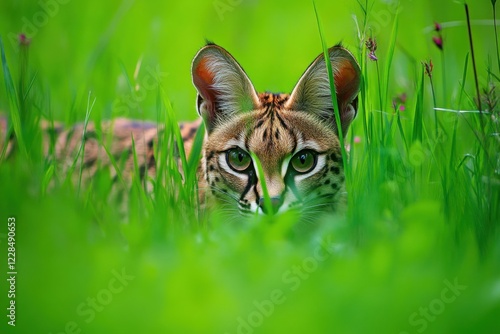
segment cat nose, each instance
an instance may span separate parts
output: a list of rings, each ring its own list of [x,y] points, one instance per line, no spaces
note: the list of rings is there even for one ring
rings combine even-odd
[[[283,203],[283,199],[282,196],[275,196],[270,198],[271,204],[272,214],[276,214]],[[265,204],[265,200],[262,196],[259,200],[259,205],[262,210],[265,214],[269,214],[270,213],[268,209]]]

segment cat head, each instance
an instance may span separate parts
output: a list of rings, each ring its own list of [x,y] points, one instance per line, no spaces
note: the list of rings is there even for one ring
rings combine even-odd
[[[352,54],[340,45],[332,47],[328,51],[334,77],[340,116],[340,125],[336,122],[326,65],[323,54],[319,55],[307,69],[290,94],[257,93],[252,83],[238,62],[225,50],[219,46],[211,44],[201,49],[194,58],[192,65],[193,83],[197,90],[197,109],[204,121],[207,131],[202,167],[207,185],[207,196],[222,205],[237,209],[243,213],[275,213],[290,209],[322,211],[335,209],[344,191],[344,176],[339,137],[339,128],[344,137],[357,112],[357,96],[360,84],[360,68]],[[266,188],[271,200],[271,205],[265,204],[264,195]],[[263,177],[259,177],[256,159],[262,167]]]

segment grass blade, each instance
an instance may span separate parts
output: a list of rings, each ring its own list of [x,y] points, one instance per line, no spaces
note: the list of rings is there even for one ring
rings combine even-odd
[[[420,78],[418,84],[417,98],[416,102],[414,119],[414,123],[412,141],[422,141],[423,125],[423,115],[422,110],[423,112],[424,96],[424,69],[422,65]]]
[[[324,58],[325,60],[328,75],[330,86],[332,102],[334,109],[335,119],[337,126],[338,130],[342,156],[344,170],[345,170],[347,180],[350,180],[350,173],[347,167],[347,154],[344,141],[344,136],[342,130],[340,114],[337,96],[335,87],[335,80],[333,74],[329,53],[324,36],[318,12],[315,1],[313,1],[314,10],[316,15],[316,19],[322,45]]]
[[[45,173],[42,181],[41,190],[42,195],[45,195],[50,182],[51,181],[54,174],[54,164],[51,164],[47,169]]]
[[[383,96],[383,103],[382,110],[384,111],[386,106],[388,95],[389,86],[389,82],[391,82],[390,78],[390,74],[396,43],[398,31],[399,17],[399,2],[397,7],[394,21],[392,29],[390,42],[385,63],[385,67],[384,78],[386,84],[384,89]]]
[[[147,181],[148,183],[147,174],[148,173],[147,166],[147,160],[144,160],[144,164],[145,170],[142,176],[141,173],[138,161],[136,148],[135,141],[133,134],[131,134],[132,152],[134,172],[132,176],[132,187],[137,189],[137,194],[141,198],[141,203],[148,204],[148,198],[146,193],[147,191]],[[149,211],[153,211],[151,207]]]
[[[500,72],[500,51],[498,41],[498,37],[496,21],[496,0],[492,2],[493,19],[494,25],[493,23],[494,31],[495,41],[497,57],[498,68],[499,74]]]
[[[88,95],[86,116],[84,122],[84,126],[82,134],[82,140],[79,151],[77,154],[75,158],[75,163],[78,158],[80,155],[80,166],[77,192],[80,194],[83,171],[83,164],[85,148],[86,140],[86,132],[88,124],[90,120],[90,116],[94,105],[96,100],[95,97],[92,103],[90,103],[91,93],[90,91]]]
[[[190,176],[195,177],[197,171],[198,165],[202,155],[202,150],[205,134],[205,127],[203,121],[199,127],[195,136],[188,160],[188,164],[189,168],[188,172]]]
[[[468,30],[468,34],[471,54],[472,65],[474,73],[475,87],[476,88],[477,100],[478,109],[482,112],[481,98],[479,86],[477,70],[474,50],[473,41],[472,31],[470,19],[469,9],[467,3],[464,3]],[[480,117],[481,127],[482,125],[483,134],[484,136],[484,126],[482,117]]]
[[[205,127],[202,121],[198,129],[192,145],[188,163],[189,171],[188,169],[189,179],[193,184],[193,188],[195,191],[195,200],[197,203],[196,207],[199,209],[200,208],[199,197],[197,179],[197,173],[198,167],[200,163],[205,134]]]
[[[260,161],[256,155],[252,152],[250,152],[250,154],[256,167],[257,171],[258,178],[262,188],[264,200],[264,205],[267,210],[265,211],[273,213],[271,198],[270,197],[267,186],[264,172],[261,164]]]
[[[3,42],[0,35],[0,47],[2,63],[2,67],[4,75],[4,79],[8,97],[9,103],[10,113],[10,117],[14,130],[16,143],[22,155],[26,157],[28,156],[27,150],[25,145],[24,140],[22,129],[20,113],[19,104],[17,97],[18,96],[13,82],[9,67],[6,58]]]

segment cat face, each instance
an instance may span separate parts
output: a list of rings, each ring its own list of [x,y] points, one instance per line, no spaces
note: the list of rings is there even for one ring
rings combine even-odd
[[[209,198],[220,205],[237,209],[242,213],[276,213],[291,209],[316,211],[334,210],[341,200],[344,189],[344,177],[338,129],[335,119],[326,66],[322,54],[312,63],[301,78],[291,94],[257,93],[249,79],[240,66],[228,52],[216,45],[208,45],[200,50],[193,62],[193,82],[198,91],[197,109],[204,120],[208,134],[205,144],[202,165],[203,174],[208,188],[206,193]],[[344,136],[356,112],[357,96],[360,80],[360,70],[353,56],[341,46],[336,46],[328,50],[334,75],[341,120],[340,127]],[[265,201],[266,190],[271,200]],[[262,173],[258,172],[260,163]]]

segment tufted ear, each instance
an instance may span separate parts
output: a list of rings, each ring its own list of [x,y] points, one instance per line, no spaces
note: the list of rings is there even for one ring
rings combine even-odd
[[[259,103],[257,94],[251,82],[246,74],[241,67],[231,55],[225,49],[213,44],[209,44],[201,49],[194,58],[192,65],[192,75],[193,83],[198,92],[197,103],[198,112],[203,117],[208,131],[212,130],[220,123],[229,118],[235,113],[249,111],[256,109]]]
[[[330,88],[326,65],[323,54],[321,54],[313,62],[302,76],[293,91],[287,103],[286,108],[297,111],[315,113],[321,118],[333,124],[337,132],[338,127],[336,123],[332,101]],[[359,91],[361,76],[359,66],[352,54],[347,50],[338,44],[328,50],[334,76],[335,86],[340,113],[342,132],[345,137],[349,126],[355,117],[357,112],[357,95]]]

